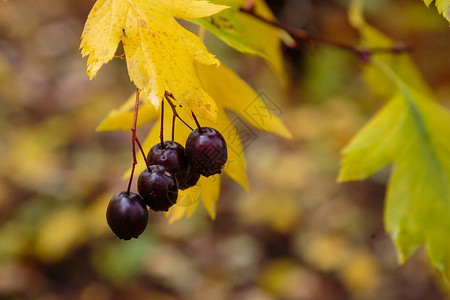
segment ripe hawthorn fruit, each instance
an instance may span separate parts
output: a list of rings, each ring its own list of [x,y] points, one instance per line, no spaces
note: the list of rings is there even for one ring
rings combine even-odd
[[[113,196],[108,205],[106,215],[108,224],[117,237],[121,239],[128,240],[132,238],[137,238],[146,228],[148,221],[148,213],[147,208],[142,197],[135,193],[129,193],[122,191]]]
[[[189,164],[186,156],[184,147],[178,143],[174,141],[165,141],[162,143],[158,143],[153,146],[150,150],[147,156],[147,160],[149,165],[160,165],[164,167],[168,172],[175,176],[179,184],[187,178],[189,171]]]
[[[185,148],[186,154],[191,168],[198,173],[206,177],[212,175],[221,173],[221,170],[224,166],[227,160],[227,145],[222,135],[215,129],[208,127],[201,127],[192,131],[188,137]]]
[[[144,200],[144,201],[153,211],[167,211],[170,207],[176,203],[178,195],[178,185],[175,177],[162,166],[158,165],[151,165],[140,174],[137,185],[138,191]]]

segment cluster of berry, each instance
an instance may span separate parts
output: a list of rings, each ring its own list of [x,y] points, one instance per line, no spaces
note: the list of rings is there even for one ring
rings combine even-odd
[[[191,132],[186,142],[186,148],[174,141],[164,141],[153,146],[147,156],[148,167],[139,175],[137,187],[139,194],[128,192],[119,192],[111,199],[107,209],[107,222],[114,233],[120,238],[126,240],[137,237],[145,230],[148,220],[147,206],[154,211],[166,211],[177,202],[179,189],[184,190],[195,185],[202,174],[206,177],[220,173],[227,160],[227,147],[223,136],[215,129],[208,127],[200,127]]]

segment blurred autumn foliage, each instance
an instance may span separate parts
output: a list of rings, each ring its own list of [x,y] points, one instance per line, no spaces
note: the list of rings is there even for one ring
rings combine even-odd
[[[193,217],[169,224],[163,216],[151,212],[148,230],[139,239],[126,242],[118,240],[107,227],[105,216],[106,205],[113,194],[125,188],[126,180],[121,178],[131,161],[129,133],[96,133],[95,128],[109,110],[120,105],[135,89],[129,81],[124,61],[116,60],[104,67],[95,81],[89,81],[78,49],[83,25],[94,1],[9,0],[0,2],[0,299],[306,299],[450,299],[448,286],[439,278],[421,250],[403,266],[398,266],[392,241],[383,229],[383,202],[388,169],[367,181],[343,184],[336,183],[341,149],[385,101],[371,94],[360,78],[360,62],[349,53],[315,44],[301,46],[299,50],[285,50],[287,68],[292,81],[285,86],[259,58],[240,55],[208,34],[205,39],[207,47],[243,77],[258,91],[262,91],[276,103],[284,120],[295,138],[288,140],[253,130],[251,142],[246,144],[250,189],[248,193],[227,179],[223,180],[216,221],[211,221],[203,207]],[[450,108],[450,42],[448,24],[434,9],[428,9],[419,0],[367,1],[367,20],[395,39],[413,42],[412,56],[443,105]],[[279,19],[285,23],[334,40],[357,43],[357,33],[347,24],[346,1],[273,0],[268,2]]]

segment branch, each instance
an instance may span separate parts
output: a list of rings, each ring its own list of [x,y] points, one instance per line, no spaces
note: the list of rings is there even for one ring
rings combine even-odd
[[[325,38],[315,36],[310,34],[304,30],[292,28],[282,23],[277,20],[269,20],[261,16],[256,14],[253,10],[248,10],[244,8],[239,8],[240,11],[249,15],[265,23],[270,25],[281,29],[285,31],[298,43],[313,41],[317,42],[345,50],[353,53],[357,55],[360,59],[364,61],[368,61],[373,54],[378,53],[387,53],[398,54],[403,52],[407,52],[411,51],[412,47],[411,43],[396,43],[391,47],[381,48],[383,47],[369,49],[365,48],[359,48],[353,45],[325,39]],[[295,48],[298,46],[296,44],[291,48]]]

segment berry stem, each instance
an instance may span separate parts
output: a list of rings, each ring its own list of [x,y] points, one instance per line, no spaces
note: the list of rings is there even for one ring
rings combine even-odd
[[[135,144],[133,141],[132,145],[133,157],[132,168],[128,185],[127,190],[127,194],[130,195],[130,191],[133,177],[134,176],[135,166],[137,163],[135,152]]]
[[[132,133],[132,140],[131,138],[132,146],[132,154],[133,158],[132,167],[131,173],[127,189],[127,193],[129,196],[130,192],[131,186],[134,173],[137,162],[135,147],[136,135],[136,128],[138,113],[139,103],[139,99],[140,93],[139,89],[136,89],[136,99],[134,115],[133,121],[131,129]]]
[[[176,110],[176,105],[169,99],[171,98],[175,100],[176,102],[176,100],[173,95],[173,94],[167,91],[165,91],[165,98],[171,107],[172,111],[173,111],[173,115],[176,117],[190,129],[193,130],[193,128],[184,121],[178,114]]]
[[[202,128],[197,119],[194,113],[191,111],[192,115],[193,118],[198,128],[201,129]]]
[[[132,168],[130,177],[127,189],[127,193],[129,196],[131,187],[132,181],[134,175],[135,167],[137,163],[135,144],[137,144],[143,157],[146,164],[147,168],[149,168],[148,162],[146,158],[145,154],[137,136],[136,133],[137,122],[139,105],[140,99],[139,100],[140,94],[140,93],[139,89],[136,89],[136,98],[134,116],[132,125],[131,129],[132,133],[132,149],[133,157]]]
[[[147,169],[149,169],[149,164],[147,160],[147,159],[140,142],[137,136],[136,137],[135,141],[139,148],[145,162]]]
[[[161,103],[161,121],[160,119],[161,125],[160,136],[159,136],[160,138],[161,146],[163,149],[164,145],[163,135],[164,115],[164,102],[162,98]]]
[[[352,52],[356,55],[363,61],[367,61],[374,53],[387,53],[398,54],[404,52],[410,52],[413,46],[409,43],[399,43],[395,44],[391,47],[382,47],[367,49],[369,48],[359,48],[353,45],[330,40],[310,34],[304,30],[292,28],[276,20],[269,20],[255,13],[251,6],[248,8],[240,8],[239,10],[271,26],[279,28],[285,31],[295,40],[296,44],[290,48],[297,48],[299,43],[304,42],[309,42],[313,41],[317,42]]]
[[[175,127],[175,123],[176,117],[177,116],[173,115],[172,124],[172,141],[174,141]]]

